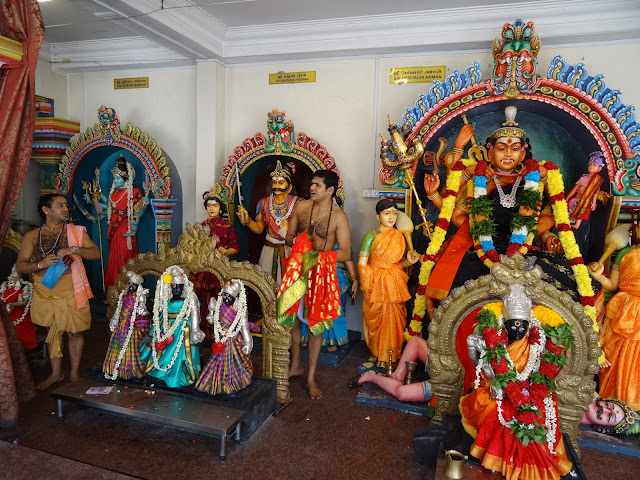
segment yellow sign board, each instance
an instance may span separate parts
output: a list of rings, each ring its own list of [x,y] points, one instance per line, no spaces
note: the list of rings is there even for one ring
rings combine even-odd
[[[280,72],[272,74],[269,74],[269,85],[279,84],[302,83],[312,83],[316,81],[316,71],[305,71],[303,72]]]
[[[446,66],[419,66],[415,67],[390,68],[390,83],[394,84],[415,83],[439,81],[444,81],[446,72]]]
[[[121,89],[144,88],[149,88],[149,77],[137,77],[133,78],[118,78],[114,79],[114,89]]]

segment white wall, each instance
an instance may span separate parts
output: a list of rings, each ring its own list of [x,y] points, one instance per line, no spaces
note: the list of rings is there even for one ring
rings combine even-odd
[[[97,111],[101,104],[115,109],[120,119],[122,128],[128,122],[154,138],[165,154],[174,162],[182,184],[183,198],[183,221],[194,223],[196,177],[195,173],[196,157],[196,68],[188,68],[168,71],[136,72],[101,74],[69,75],[69,118],[80,120],[82,131],[98,122]],[[114,90],[114,78],[142,77],[149,76],[149,88]]]

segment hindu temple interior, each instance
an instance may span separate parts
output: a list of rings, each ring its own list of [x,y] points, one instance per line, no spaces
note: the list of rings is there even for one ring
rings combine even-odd
[[[639,103],[640,3],[634,0],[483,2],[247,0],[0,0],[0,240],[0,479],[230,478],[479,479],[629,479],[640,466],[640,287],[640,125],[635,110]]]

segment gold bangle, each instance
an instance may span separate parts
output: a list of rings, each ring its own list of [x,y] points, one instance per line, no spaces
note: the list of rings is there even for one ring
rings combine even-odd
[[[546,242],[550,235],[551,236],[555,237],[557,236],[553,233],[548,231],[543,234],[542,237],[542,241],[546,243]]]
[[[466,181],[470,180],[471,178],[471,176],[465,171],[467,170],[463,170],[462,174],[462,178]]]
[[[452,153],[461,155],[461,157],[464,153],[464,149],[463,148],[453,147],[451,151]]]
[[[435,193],[431,195],[427,195],[427,199],[429,200],[433,200],[439,196],[440,195],[438,191],[435,192]]]

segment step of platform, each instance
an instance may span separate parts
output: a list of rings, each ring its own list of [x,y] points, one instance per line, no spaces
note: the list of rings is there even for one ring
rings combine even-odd
[[[165,426],[178,428],[192,432],[210,435],[219,438],[221,442],[220,459],[225,457],[226,438],[234,433],[236,440],[240,440],[241,423],[247,415],[245,411],[204,402],[169,393],[122,386],[113,384],[108,386],[103,382],[87,379],[81,379],[56,389],[50,394],[58,400],[58,416],[63,417],[63,401],[100,409]]]

